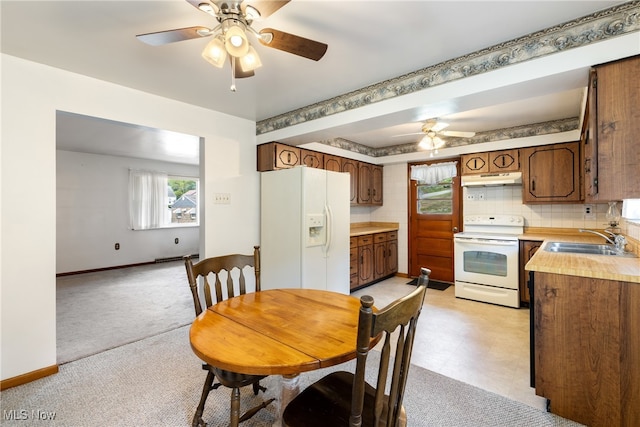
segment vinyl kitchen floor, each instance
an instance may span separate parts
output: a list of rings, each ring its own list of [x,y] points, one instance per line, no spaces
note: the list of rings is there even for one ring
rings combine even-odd
[[[414,344],[412,363],[416,365],[543,410],[546,406],[546,399],[535,395],[534,389],[529,386],[529,310],[512,308],[455,298],[453,285],[444,291],[428,289]],[[413,287],[406,284],[410,279],[395,277],[351,293],[358,297],[368,294],[374,297],[375,305],[381,307],[410,292]]]

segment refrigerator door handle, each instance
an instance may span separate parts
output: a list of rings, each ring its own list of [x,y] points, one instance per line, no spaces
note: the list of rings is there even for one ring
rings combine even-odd
[[[324,252],[325,258],[328,257],[328,252],[330,248],[331,243],[333,214],[331,208],[327,205],[325,205],[326,226],[326,235],[324,248]]]

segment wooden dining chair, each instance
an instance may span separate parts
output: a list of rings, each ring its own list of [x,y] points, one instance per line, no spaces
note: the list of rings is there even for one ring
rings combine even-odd
[[[246,293],[246,279],[244,269],[248,267],[253,267],[255,278],[255,291],[260,292],[260,246],[254,246],[254,255],[247,255],[235,254],[208,258],[194,264],[190,255],[184,257],[189,286],[193,297],[196,316],[203,312],[203,306],[200,296],[200,291],[204,296],[204,310],[213,304]],[[237,427],[239,423],[249,419],[259,411],[275,400],[273,398],[265,401],[240,415],[240,388],[252,384],[254,395],[258,394],[260,390],[266,391],[265,387],[261,386],[259,382],[264,376],[241,374],[217,368],[205,363],[202,368],[208,371],[201,397],[192,422],[192,427],[201,427],[206,425],[202,418],[205,403],[210,391],[222,386],[232,388],[231,397],[230,422],[231,427]],[[220,277],[226,275],[226,286],[223,286]],[[214,279],[212,287],[209,279]],[[237,276],[237,282],[233,280]],[[199,281],[202,285],[200,290]],[[213,383],[216,378],[218,382]]]
[[[373,427],[391,427],[406,426],[406,415],[402,404],[409,368],[415,332],[431,271],[422,267],[418,281],[417,288],[410,293],[376,312],[373,311],[374,298],[367,295],[361,297],[357,339],[357,355],[355,373],[340,371],[329,374],[305,389],[288,404],[283,413],[284,425],[288,427],[324,427],[328,426]],[[365,381],[365,372],[371,339],[380,335],[383,345],[377,371],[377,379],[375,387]],[[395,342],[395,356],[391,357],[392,342]],[[389,395],[384,394],[389,379]]]

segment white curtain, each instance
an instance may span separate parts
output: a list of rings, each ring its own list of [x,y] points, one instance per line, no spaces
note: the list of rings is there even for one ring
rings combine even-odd
[[[167,191],[168,181],[167,174],[159,172],[135,170],[130,170],[129,181],[130,223],[130,228],[134,230],[140,230],[156,228],[163,226],[165,221],[165,214],[168,208],[168,200]]]
[[[454,177],[457,175],[456,166],[457,162],[449,162],[430,165],[417,165],[411,166],[411,179],[416,180],[423,184],[436,184],[448,178]]]

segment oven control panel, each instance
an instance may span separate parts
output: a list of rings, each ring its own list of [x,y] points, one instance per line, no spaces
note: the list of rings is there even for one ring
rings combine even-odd
[[[463,225],[482,225],[505,226],[524,226],[524,217],[517,215],[469,215],[463,217]]]

